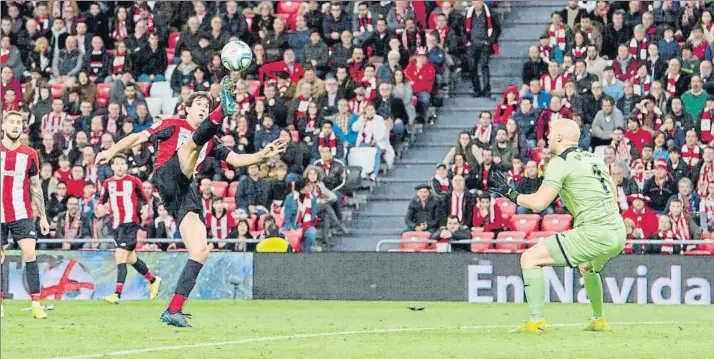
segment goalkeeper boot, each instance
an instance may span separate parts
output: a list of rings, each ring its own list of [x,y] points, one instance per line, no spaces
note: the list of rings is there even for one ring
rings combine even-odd
[[[511,333],[522,333],[541,334],[549,331],[549,327],[544,319],[537,322],[527,321],[526,324],[511,331]]]
[[[154,300],[158,295],[162,279],[160,277],[156,276],[154,282],[150,284],[150,300]]]
[[[35,319],[46,319],[48,315],[47,314],[45,311],[43,306],[33,306],[32,309],[32,313]]]
[[[610,332],[614,331],[612,329],[606,321],[604,317],[602,317],[598,319],[592,319],[588,325],[583,329],[584,331],[605,332]]]
[[[223,113],[222,112],[223,117],[231,116],[236,113],[235,94],[235,84],[230,76],[225,76],[222,80],[220,84],[221,89],[219,95],[220,103]]]
[[[115,293],[111,294],[111,295],[103,297],[103,300],[108,303],[111,304],[119,304],[120,299],[118,295]]]

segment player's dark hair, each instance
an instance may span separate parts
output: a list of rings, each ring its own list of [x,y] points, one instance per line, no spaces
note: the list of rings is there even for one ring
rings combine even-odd
[[[184,106],[187,107],[191,107],[196,100],[200,98],[206,99],[208,101],[209,105],[209,111],[213,110],[212,109],[213,99],[211,95],[207,92],[201,91],[197,91],[188,96],[184,102]]]
[[[117,153],[117,154],[113,156],[111,160],[111,164],[113,165],[115,160],[118,159],[123,159],[126,163],[127,159],[127,156],[125,154],[121,153]]]

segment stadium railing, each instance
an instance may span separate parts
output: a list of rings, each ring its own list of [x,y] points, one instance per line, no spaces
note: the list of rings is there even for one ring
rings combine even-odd
[[[541,240],[533,239],[479,239],[471,239],[469,240],[463,240],[449,241],[448,244],[470,244],[474,243],[493,244],[528,244],[532,245],[537,243]],[[376,250],[378,253],[385,244],[427,244],[448,243],[442,240],[410,239],[385,239],[379,241],[376,246]],[[678,240],[671,244],[677,245],[689,245],[712,244],[712,240]],[[659,240],[650,240],[626,240],[626,244],[658,244],[671,243]]]
[[[74,244],[72,243],[87,244],[87,243],[94,244],[104,244],[106,243],[115,244],[114,240],[110,238],[92,239],[53,239],[38,239],[37,244],[60,244],[67,243]],[[162,244],[169,243],[183,244],[183,239],[171,239],[147,238],[139,241],[138,243],[153,244]],[[248,239],[244,240],[230,239],[216,240],[208,239],[208,243],[217,243],[217,242],[229,244],[241,243],[254,244],[260,242],[260,239]],[[13,239],[9,239],[9,243],[16,243]],[[241,252],[245,252],[245,249]]]

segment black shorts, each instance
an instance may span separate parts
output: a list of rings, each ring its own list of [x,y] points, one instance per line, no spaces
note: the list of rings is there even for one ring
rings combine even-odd
[[[137,232],[142,228],[138,225],[133,223],[123,223],[118,226],[114,231],[114,239],[117,249],[123,249],[129,251],[133,251],[136,249],[137,241]]]
[[[29,219],[22,219],[16,221],[5,223],[0,224],[0,235],[2,238],[2,244],[3,246],[9,243],[8,238],[11,233],[13,239],[16,241],[23,239],[32,239],[37,240],[37,229],[34,222]]]
[[[156,170],[151,181],[157,190],[167,212],[176,220],[179,226],[184,218],[189,212],[197,213],[203,222],[202,208],[198,186],[194,183],[193,178],[189,179],[184,175],[181,169],[177,153],[175,153],[169,160]]]

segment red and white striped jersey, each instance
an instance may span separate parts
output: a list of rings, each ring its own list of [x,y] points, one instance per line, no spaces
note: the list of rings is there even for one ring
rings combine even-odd
[[[2,178],[2,211],[0,214],[0,223],[10,223],[19,220],[26,219],[35,220],[32,207],[30,192],[30,177],[38,175],[39,171],[39,159],[36,151],[27,145],[22,144],[17,148],[13,150],[7,149],[4,145],[0,144],[0,167]]]
[[[224,210],[223,215],[219,218],[212,212],[208,213],[205,218],[206,218],[206,225],[209,232],[209,236],[214,239],[226,239],[232,230],[235,226],[235,222],[232,216],[228,212]]]
[[[42,117],[42,130],[46,131],[52,134],[57,133],[61,130],[62,124],[65,119],[69,118],[67,113],[63,112],[59,114],[55,114],[54,112],[51,112]]]
[[[127,223],[133,223],[139,225],[141,222],[140,214],[141,206],[147,203],[148,201],[142,189],[142,184],[139,179],[131,175],[126,175],[122,178],[112,177],[104,181],[102,188],[102,193],[100,203],[103,204],[109,203],[112,216],[112,228],[116,229],[119,225]]]
[[[211,198],[203,198],[202,196],[201,201],[204,218],[208,218],[208,214],[211,213]]]

